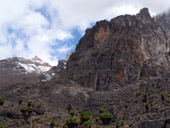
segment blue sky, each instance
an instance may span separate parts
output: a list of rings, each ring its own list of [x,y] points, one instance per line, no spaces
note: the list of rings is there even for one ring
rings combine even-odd
[[[123,14],[136,14],[140,9],[147,6],[152,14],[156,14],[168,9],[170,4],[167,0],[137,0],[139,1],[133,0],[121,0],[123,1],[117,0],[78,0],[0,0],[0,59],[4,59],[15,56],[27,58],[32,58],[37,55],[39,57],[43,60],[53,65],[57,65],[58,60],[65,58],[68,53],[73,52],[79,40],[84,34],[85,29],[92,27],[95,23],[97,21],[105,19],[109,20],[114,17]]]

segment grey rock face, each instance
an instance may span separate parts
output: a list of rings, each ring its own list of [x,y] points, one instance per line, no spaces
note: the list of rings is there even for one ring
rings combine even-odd
[[[131,16],[131,15],[120,16],[113,19],[110,22],[106,21],[97,22],[95,26],[91,29],[86,30],[86,32],[84,36],[79,42],[74,53],[70,57],[68,61],[67,69],[66,73],[69,78],[75,81],[84,86],[92,88],[95,90],[99,90],[109,83],[116,83],[120,85],[132,82],[144,77],[149,77],[156,76],[168,70],[169,68],[169,39],[167,36],[166,27],[163,27],[160,20],[156,20],[150,16],[148,9],[144,8],[136,15]]]
[[[65,60],[60,60],[59,59],[58,64],[57,66],[53,66],[48,72],[48,74],[54,75],[58,75],[56,77],[60,76],[62,74],[66,71],[66,67],[67,61]]]

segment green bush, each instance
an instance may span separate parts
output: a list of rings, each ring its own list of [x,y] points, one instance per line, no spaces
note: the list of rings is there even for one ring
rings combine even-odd
[[[77,117],[72,117],[74,118],[68,118],[66,121],[66,123],[79,123],[79,121]]]
[[[167,103],[170,103],[170,98],[169,96],[166,100]]]
[[[50,123],[50,128],[54,128],[56,124],[56,120],[54,119],[52,119]]]
[[[0,97],[0,106],[3,106],[5,99],[2,97]]]
[[[10,121],[11,119],[7,117],[6,120],[6,121]]]
[[[108,112],[105,112],[100,114],[100,118],[102,121],[104,125],[110,124],[109,123],[113,117],[113,115],[112,114]]]
[[[120,121],[116,121],[114,124],[117,126],[115,127],[119,127],[121,125]]]
[[[165,95],[162,91],[160,94],[162,101],[166,100],[165,99],[164,97]]]
[[[121,120],[120,122],[121,126],[123,126],[127,123],[126,122],[125,120]]]
[[[32,100],[30,100],[27,102],[27,106],[30,107],[34,107],[34,104]]]
[[[80,121],[79,121],[77,117],[72,117],[74,118],[70,118],[65,121],[68,127],[68,128],[72,128],[77,127]]]
[[[158,111],[160,108],[160,106],[156,106],[156,107],[153,108]]]
[[[95,119],[97,123],[100,119],[100,118],[98,115]]]
[[[20,109],[20,110],[22,113],[26,122],[27,122],[28,119],[31,115],[34,109],[31,107],[25,106]]]
[[[115,124],[117,128],[120,126],[124,126],[126,123],[126,121],[124,120],[119,120],[121,121],[117,121],[113,124]]]
[[[92,124],[92,122],[90,121],[85,122],[83,124],[83,128],[91,128]]]
[[[56,122],[56,126],[59,127],[62,125],[58,122],[57,124]]]
[[[66,122],[65,122],[62,124],[62,128],[66,128],[67,126]]]
[[[154,93],[156,91],[153,89],[151,89],[151,92]]]
[[[150,101],[152,98],[153,100],[155,96],[154,95],[150,95],[149,97]]]
[[[101,113],[105,112],[105,109],[104,108],[100,108],[99,111],[99,113]]]
[[[137,99],[136,98],[135,103],[138,103],[140,101]]]
[[[127,108],[128,108],[128,104],[124,104],[124,107]]]
[[[145,103],[144,105],[147,113],[148,112],[149,112],[150,103],[149,105],[149,103]]]
[[[137,116],[137,120],[140,120],[142,118],[139,116]]]
[[[69,115],[74,116],[75,112],[73,109],[71,111],[70,109]]]
[[[108,112],[105,112],[100,114],[100,118],[113,118],[113,115],[112,114]]]
[[[83,111],[84,110],[79,110],[78,113],[82,113]]]
[[[164,92],[162,92],[161,91],[160,96],[164,96]]]
[[[25,111],[32,112],[34,109],[32,107],[25,106],[23,107],[19,110],[23,113],[27,112]]]
[[[142,90],[138,90],[136,93],[136,96],[140,96],[142,92],[140,91]]]
[[[84,112],[80,114],[80,118],[82,122],[83,123],[89,120],[92,116],[92,112],[88,111],[89,112]]]
[[[167,94],[167,97],[170,97],[170,94]]]
[[[56,120],[54,119],[52,119],[50,123],[51,124],[55,125],[56,124]]]
[[[58,117],[60,119],[63,117],[59,114]]]
[[[4,125],[1,121],[0,123],[0,128],[3,128],[3,124]]]

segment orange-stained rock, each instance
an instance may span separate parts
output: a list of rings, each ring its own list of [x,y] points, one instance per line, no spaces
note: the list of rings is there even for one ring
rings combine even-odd
[[[119,71],[119,73],[115,75],[117,80],[121,83],[125,83],[126,81],[126,77],[123,70]]]
[[[124,112],[122,111],[118,113],[117,116],[118,121],[119,120],[123,119],[124,115]]]
[[[118,58],[114,57],[113,62],[115,65],[117,63],[117,59]]]
[[[95,38],[94,44],[96,47],[97,48],[101,47],[104,43],[105,39],[106,41],[109,36],[110,32],[108,25],[107,27],[100,27],[98,31],[94,34],[94,40]]]
[[[101,27],[101,29],[100,27],[97,33],[95,33],[94,37],[96,41],[98,40],[102,40],[103,41],[107,39],[110,33],[109,27],[105,28]]]

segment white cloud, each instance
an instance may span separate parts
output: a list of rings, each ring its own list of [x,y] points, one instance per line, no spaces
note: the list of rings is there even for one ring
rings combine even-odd
[[[56,50],[57,52],[62,53],[68,53],[66,52],[72,49],[72,47],[69,47],[65,45]]]
[[[11,45],[7,45],[9,44],[5,45],[1,45],[0,48],[1,55],[0,53],[0,58],[3,59],[7,58],[9,54],[12,54],[12,49]]]
[[[21,56],[26,58],[30,58],[36,55],[42,59],[54,65],[56,65],[59,58],[64,57],[73,47],[72,43],[67,43],[69,39],[73,39],[75,35],[71,34],[72,30],[76,28],[83,32],[88,26],[89,28],[90,23],[105,19],[110,19],[118,15],[125,14],[136,14],[141,8],[145,7],[149,7],[150,11],[152,14],[161,12],[169,8],[170,2],[166,0],[137,0],[139,1],[133,0],[113,0],[51,0],[5,0],[0,0],[0,59],[15,56]]]
[[[42,32],[45,26],[46,28],[49,24],[48,20],[43,16],[39,13],[35,12],[30,12],[30,13],[20,19],[18,19],[18,20],[14,26],[14,29],[16,26],[16,29],[22,29],[24,30],[24,34],[29,35],[29,36],[34,35],[41,32],[41,30]]]

